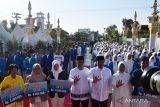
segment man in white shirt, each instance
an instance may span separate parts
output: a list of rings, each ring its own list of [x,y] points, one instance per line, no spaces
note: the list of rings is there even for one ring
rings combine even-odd
[[[111,91],[112,93],[111,83],[112,75],[110,69],[109,69],[105,67],[104,66],[104,61],[105,63],[104,56],[97,56],[96,59],[97,67],[92,68],[90,73],[89,80],[92,84],[91,85],[91,97],[92,107],[107,107],[107,103],[111,98]]]
[[[62,66],[64,61],[64,57],[61,53],[61,50],[59,49],[57,49],[56,54],[54,56],[54,60],[58,60],[59,61]]]
[[[85,67],[84,66],[84,57],[82,56],[77,56],[76,60],[77,66],[78,67],[76,67],[72,69],[71,69],[69,77],[69,79],[71,82],[72,83],[71,88],[71,96],[72,106],[75,107],[80,107],[80,102],[82,105],[82,107],[88,107],[89,99],[89,88],[90,90],[89,86],[88,77],[90,73],[89,74],[89,69]]]
[[[81,46],[78,46],[77,51],[77,52],[80,57],[81,53],[81,49],[82,51]]]

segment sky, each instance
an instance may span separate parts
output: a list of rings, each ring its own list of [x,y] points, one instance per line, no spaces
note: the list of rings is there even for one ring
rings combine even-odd
[[[119,31],[121,32],[122,30],[122,19],[124,18],[133,19],[134,17],[134,12],[137,11],[137,20],[138,20],[140,24],[148,24],[148,20],[147,17],[151,15],[152,11],[151,7],[153,4],[153,0],[30,0],[32,6],[32,10],[31,10],[33,18],[34,17],[36,17],[36,13],[42,11],[45,15],[46,18],[49,11],[51,17],[50,21],[53,25],[54,28],[57,27],[57,20],[59,17],[60,21],[60,27],[70,33],[74,33],[74,32],[78,31],[79,28],[90,28],[92,32],[93,31],[99,31],[100,35],[104,32],[104,28],[106,28],[111,25],[117,25]],[[7,19],[9,23],[10,20],[14,20],[12,17],[12,13],[15,12],[22,14],[20,19],[18,23],[20,24],[24,24],[25,23],[24,19],[28,16],[28,4],[29,0],[0,0],[0,21]],[[160,0],[157,0],[159,5],[160,4]],[[47,21],[46,19],[45,22]]]

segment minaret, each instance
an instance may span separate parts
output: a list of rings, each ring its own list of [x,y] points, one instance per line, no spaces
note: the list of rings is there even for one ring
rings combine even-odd
[[[50,27],[50,15],[48,11],[47,18],[47,29],[51,28]]]
[[[31,5],[30,1],[29,0],[28,9],[29,13],[28,17],[32,17],[31,12],[31,8],[32,10]]]
[[[50,23],[50,15],[48,11],[47,18],[47,35],[50,36],[51,36],[51,32],[52,26]]]
[[[133,45],[138,45],[139,44],[138,41],[138,35],[139,25],[137,21],[137,12],[135,10],[134,18],[134,22],[132,26],[132,35]]]
[[[157,7],[157,0],[154,0],[154,3],[152,7],[153,8],[153,12],[151,16],[148,17],[149,21],[149,29],[150,33],[149,44],[149,51],[151,51],[153,47],[154,48],[155,48],[156,38],[156,34],[158,31],[158,23],[159,19]]]
[[[61,33],[60,22],[59,17],[57,22],[58,24],[56,31],[57,37],[57,42],[60,43],[61,43],[60,38]]]
[[[137,17],[137,12],[135,10],[134,19],[135,23],[137,20],[136,21]]]
[[[29,13],[27,18],[24,20],[26,20],[26,24],[25,27],[28,34],[28,35],[32,35],[34,32],[35,25],[34,27],[35,18],[32,18],[31,11],[32,7],[31,9],[31,2],[29,0],[28,9]]]

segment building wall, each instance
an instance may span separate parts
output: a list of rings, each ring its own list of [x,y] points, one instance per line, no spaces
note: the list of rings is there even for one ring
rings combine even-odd
[[[90,34],[88,33],[90,33],[90,29],[89,28],[85,29],[86,28],[82,29],[78,29],[78,32],[82,32]]]
[[[149,38],[141,38],[139,39],[140,43],[144,42]],[[132,42],[132,38],[129,38],[125,39],[125,41],[133,43]]]

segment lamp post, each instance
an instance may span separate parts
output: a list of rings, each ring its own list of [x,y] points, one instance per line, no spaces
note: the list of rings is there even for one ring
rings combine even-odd
[[[18,21],[21,17],[19,16],[22,14],[18,13],[12,13],[12,19],[13,17],[16,21],[16,25],[18,22]]]

